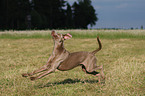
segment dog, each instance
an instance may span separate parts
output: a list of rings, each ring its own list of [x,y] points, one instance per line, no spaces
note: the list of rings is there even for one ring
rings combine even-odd
[[[26,73],[22,74],[23,77],[27,77],[30,76],[30,79],[33,80],[39,79],[53,72],[57,69],[61,71],[66,71],[74,68],[78,66],[81,66],[83,71],[88,74],[91,74],[98,77],[98,81],[99,83],[101,82],[101,78],[105,79],[105,76],[103,70],[103,66],[97,66],[96,63],[97,60],[95,56],[96,53],[101,50],[102,46],[101,42],[100,41],[99,37],[97,37],[98,45],[99,43],[99,48],[91,52],[79,51],[81,52],[75,52],[71,53],[64,48],[64,41],[68,39],[72,38],[72,35],[68,34],[70,33],[65,34],[61,34],[57,33],[54,31],[52,31],[51,34],[52,37],[54,42],[54,46],[53,51],[47,62],[47,64],[43,66],[39,69],[34,71],[31,73]],[[33,75],[40,72],[44,72],[43,73],[35,77],[33,77]],[[95,70],[99,70],[97,69],[101,70],[100,73]]]

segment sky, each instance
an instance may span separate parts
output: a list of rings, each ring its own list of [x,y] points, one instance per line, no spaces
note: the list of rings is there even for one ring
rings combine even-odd
[[[145,0],[91,0],[93,6],[96,11],[98,19],[99,19],[96,23],[96,25],[91,28],[121,28],[125,29],[136,28],[134,29],[139,28],[140,30],[141,26],[143,26],[145,30]],[[67,1],[71,4],[74,4],[72,3],[78,0],[76,0],[65,0]]]

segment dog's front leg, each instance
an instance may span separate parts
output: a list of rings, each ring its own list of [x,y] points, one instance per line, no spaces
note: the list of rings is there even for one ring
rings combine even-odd
[[[24,73],[23,72],[22,77],[26,77],[31,76],[38,73],[45,71],[50,68],[51,65],[50,62],[53,57],[54,56],[50,56],[48,60],[47,64],[36,70],[30,73]]]
[[[31,80],[34,80],[39,79],[55,71],[59,65],[61,63],[59,62],[55,63],[52,63],[50,68],[46,70],[49,70],[47,71],[46,71],[43,73],[35,77],[30,77]]]
[[[39,79],[55,71],[55,69],[51,69],[49,70],[46,72],[45,72],[42,74],[38,76],[34,77],[30,77],[30,78],[32,81],[38,79]]]
[[[48,69],[47,66],[48,65],[45,65],[39,69],[36,70],[31,73],[24,73],[23,72],[22,77],[26,77],[31,76],[37,73],[39,73]]]

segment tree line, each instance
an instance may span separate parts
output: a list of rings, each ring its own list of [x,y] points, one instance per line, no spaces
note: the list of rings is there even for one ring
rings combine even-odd
[[[95,25],[97,20],[98,20],[97,15],[94,8],[91,3],[91,0],[79,0],[75,2],[71,5],[66,1],[64,0],[0,0],[0,29],[4,30],[7,29],[25,30],[26,29],[81,29],[79,28],[87,29],[88,24],[89,25],[91,26]]]

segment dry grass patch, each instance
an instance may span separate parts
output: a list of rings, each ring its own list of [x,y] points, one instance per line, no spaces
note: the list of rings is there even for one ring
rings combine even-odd
[[[114,96],[119,95],[137,96],[141,96],[145,95],[145,65],[145,59],[144,61],[145,55],[145,41],[140,39],[104,39],[100,38],[103,45],[103,49],[95,55],[98,59],[98,65],[104,65],[104,71],[106,76],[106,80],[105,85],[99,85],[96,77],[89,75],[85,74],[80,67],[74,69],[69,71],[63,72],[57,71],[53,73],[48,76],[41,79],[33,82],[26,78],[21,77],[21,73],[28,72],[32,71],[40,67],[46,63],[48,58],[52,52],[53,47],[53,43],[52,39],[13,39],[15,40],[9,39],[0,39],[0,95],[3,96],[7,95],[10,96],[17,95],[21,96],[46,95],[72,96],[76,95],[77,96],[81,95],[84,96],[94,96],[98,95],[109,96],[109,95]],[[65,46],[70,52],[79,51],[93,51],[98,45],[95,38],[89,39],[80,39],[74,38],[76,39],[70,39],[65,42]]]

